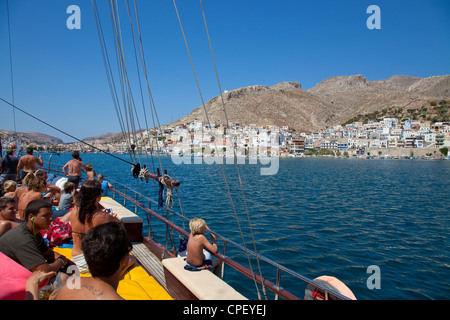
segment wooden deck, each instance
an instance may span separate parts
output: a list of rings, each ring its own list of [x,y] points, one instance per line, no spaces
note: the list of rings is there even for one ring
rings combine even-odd
[[[132,242],[133,248],[132,253],[136,258],[143,268],[157,280],[159,284],[165,288],[168,292],[165,278],[163,266],[160,260],[141,242]]]

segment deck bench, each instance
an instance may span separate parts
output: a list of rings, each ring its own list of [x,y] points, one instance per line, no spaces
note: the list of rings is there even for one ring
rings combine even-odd
[[[143,219],[113,199],[109,197],[101,197],[100,205],[106,209],[112,209],[113,213],[117,214],[117,218],[123,223],[127,232],[129,240],[133,242],[134,241],[142,241]]]
[[[227,283],[210,271],[206,270],[196,271],[189,271],[184,269],[186,262],[183,257],[178,257],[174,258],[162,259],[167,287],[171,289],[171,294],[175,299],[188,300],[248,300],[244,296],[239,293]]]

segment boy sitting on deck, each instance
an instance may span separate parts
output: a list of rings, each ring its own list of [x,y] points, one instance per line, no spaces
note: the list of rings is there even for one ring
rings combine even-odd
[[[214,258],[211,259],[210,253],[217,253],[218,249],[216,243],[216,236],[211,233],[212,244],[207,240],[204,234],[207,228],[209,230],[204,220],[199,218],[195,218],[190,221],[189,225],[191,232],[188,239],[186,260],[187,264],[185,270],[196,271],[204,269],[211,270],[217,275],[219,275],[221,260]],[[209,256],[205,258],[205,254]]]
[[[60,210],[68,210],[73,208],[74,204],[75,189],[75,185],[72,182],[68,181],[64,184],[63,191],[61,195],[58,208]]]

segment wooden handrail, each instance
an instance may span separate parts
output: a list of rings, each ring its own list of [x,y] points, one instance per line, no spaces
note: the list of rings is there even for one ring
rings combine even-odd
[[[229,258],[217,253],[215,256],[241,273],[252,279],[254,279],[259,283],[266,287],[275,293],[284,298],[290,300],[299,300],[301,299],[286,290],[278,287],[270,281],[261,277],[244,266]],[[167,219],[150,209],[145,207],[138,201],[115,189],[109,189],[115,192],[133,203],[138,206],[145,211],[169,226],[184,236],[189,238],[189,233],[185,230],[179,227]]]
[[[300,300],[300,298],[270,281],[253,272],[246,267],[218,252],[219,253],[214,254],[216,257],[242,274],[254,280],[278,295],[288,300]],[[262,256],[260,256],[250,250],[244,248],[230,240],[218,235],[222,239],[227,243],[230,243],[242,250],[259,257],[270,264],[277,269],[279,274],[280,270],[287,272],[301,280],[314,285],[320,288],[330,295],[334,296],[336,298],[344,300],[348,300],[348,298],[315,282],[292,271]],[[146,207],[138,201],[121,192],[114,188],[109,188],[112,192],[122,196],[123,198],[132,202],[132,203],[172,228],[187,238],[190,234],[185,230],[179,227],[169,220],[160,215],[154,211]],[[63,173],[58,170],[47,168],[41,168],[43,169],[60,173]],[[136,194],[138,192],[126,186],[123,186],[127,189],[129,189]],[[166,209],[178,215],[179,214],[167,208]],[[153,200],[149,199],[149,200],[154,202]]]

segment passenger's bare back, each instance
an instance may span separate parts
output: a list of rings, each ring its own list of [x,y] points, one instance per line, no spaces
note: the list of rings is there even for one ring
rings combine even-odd
[[[42,166],[43,164],[42,156],[40,155],[39,154],[39,158],[33,155],[28,154],[23,156],[19,159],[19,160],[17,168],[17,172],[19,172],[21,168],[22,170],[26,172],[34,172],[36,168],[36,165]]]

